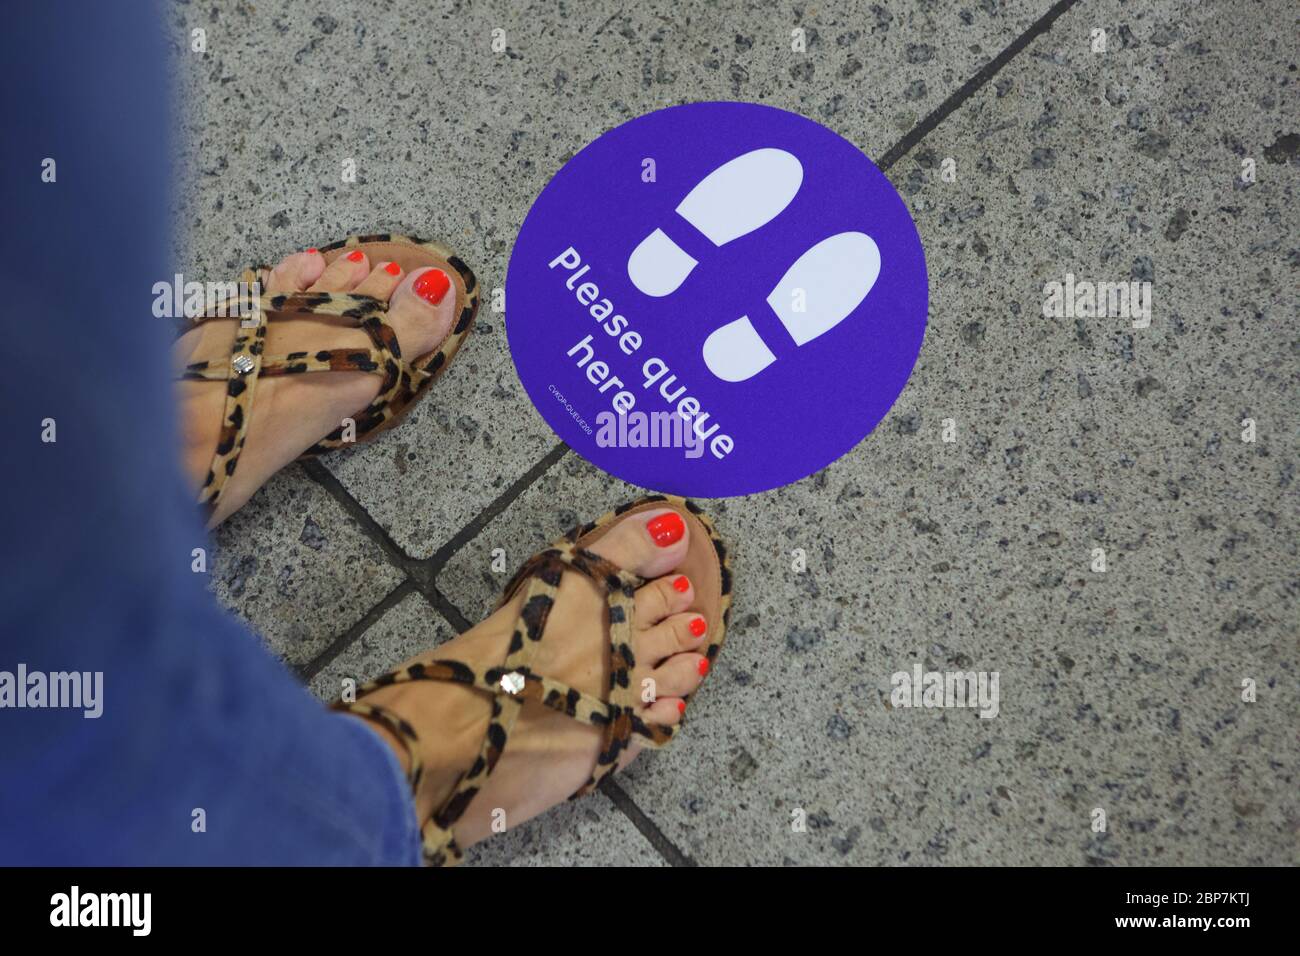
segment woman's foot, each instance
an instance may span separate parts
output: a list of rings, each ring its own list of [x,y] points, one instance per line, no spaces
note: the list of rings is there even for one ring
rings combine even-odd
[[[632,648],[635,661],[628,685],[644,700],[643,687],[652,689],[651,702],[641,704],[636,714],[647,723],[677,725],[686,709],[684,698],[697,688],[708,670],[708,660],[698,650],[707,642],[705,616],[689,610],[697,597],[692,581],[673,571],[684,563],[690,543],[688,526],[677,510],[662,508],[628,514],[588,549],[649,582],[635,593]],[[522,709],[499,762],[454,828],[462,849],[488,836],[501,810],[507,827],[515,826],[566,799],[589,779],[600,751],[601,731],[547,707],[527,702]],[[421,823],[448,799],[462,774],[474,763],[484,738],[492,704],[485,693],[456,684],[433,681],[393,683],[365,695],[363,702],[381,707],[405,719],[417,732],[423,775],[415,806]],[[610,654],[605,593],[583,574],[566,572],[529,670],[601,699],[607,697]],[[405,662],[400,668],[440,659],[461,661],[480,673],[503,663],[524,598],[522,592],[476,627],[438,648]],[[388,731],[367,720],[393,748],[406,767],[406,751]],[[618,763],[622,767],[638,753],[635,735]]]
[[[258,381],[255,401],[237,471],[226,482],[208,526],[215,526],[244,504],[271,476],[362,409],[379,393],[382,376],[361,372],[335,371],[310,374],[266,377]],[[411,361],[433,350],[446,336],[452,324],[455,301],[447,275],[436,269],[422,267],[406,276],[395,262],[371,262],[360,248],[329,262],[315,249],[289,256],[272,269],[262,291],[267,294],[300,291],[353,292],[392,302],[386,318],[395,331],[404,357]],[[226,392],[225,382],[185,380],[178,384],[184,470],[196,495],[207,476],[222,425]],[[263,351],[266,356],[338,348],[370,349],[372,342],[362,329],[302,315],[269,322]],[[179,365],[228,356],[239,319],[207,320],[180,337],[172,353]]]

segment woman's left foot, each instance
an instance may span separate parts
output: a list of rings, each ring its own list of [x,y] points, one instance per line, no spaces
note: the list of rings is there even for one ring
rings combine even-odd
[[[696,606],[695,583],[677,570],[687,558],[692,536],[681,514],[672,508],[659,508],[626,515],[589,550],[648,581],[633,596],[630,684],[642,698],[635,715],[648,723],[672,726],[681,721],[687,697],[697,689],[708,671],[707,624]],[[601,748],[601,730],[531,701],[524,705],[496,767],[453,828],[462,849],[490,836],[496,823],[512,827],[565,800],[589,779]],[[363,702],[383,708],[405,720],[417,733],[422,773],[415,811],[422,822],[440,807],[478,756],[494,704],[483,692],[449,682],[411,681],[391,684],[364,694]],[[563,576],[530,668],[535,672],[602,699],[608,696],[611,652],[605,595],[585,576],[571,571]],[[468,632],[399,666],[399,671],[440,659],[460,661],[482,673],[503,663],[525,600],[523,592]],[[383,725],[366,721],[391,747],[409,770],[405,749]],[[635,735],[618,760],[621,768],[641,750]]]

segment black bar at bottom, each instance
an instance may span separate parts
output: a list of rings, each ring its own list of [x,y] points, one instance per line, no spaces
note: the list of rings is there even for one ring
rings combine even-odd
[[[852,947],[883,939],[926,939],[945,948],[962,942],[981,948],[992,942],[1078,941],[1129,937],[1136,942],[1205,943],[1219,948],[1276,937],[1295,925],[1294,871],[1280,868],[1042,869],[757,869],[724,871],[703,868],[627,871],[569,869],[542,875],[530,869],[390,870],[342,871],[295,869],[0,869],[0,923],[8,933],[78,934],[81,939],[142,936],[171,940],[246,941],[271,932],[294,940],[378,944],[390,926],[407,942],[439,928],[512,949],[545,931],[557,946],[633,946],[638,938],[656,947],[694,942],[697,922],[708,937],[721,933],[732,951],[753,937],[767,948],[773,929],[828,941],[840,933]]]

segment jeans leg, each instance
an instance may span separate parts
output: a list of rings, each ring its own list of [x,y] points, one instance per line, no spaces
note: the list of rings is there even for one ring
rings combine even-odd
[[[0,497],[0,609],[0,863],[150,863],[415,864],[419,856],[413,803],[393,753],[363,722],[324,710],[242,625],[216,606],[190,556],[210,544],[179,473],[166,321],[152,316],[153,285],[172,281],[167,242],[170,145],[167,62],[156,12],[149,5],[47,2],[22,6],[20,29],[0,31],[0,62],[10,74],[0,88],[7,133],[0,140],[0,203],[7,225],[0,233],[0,283],[6,291],[1,407],[5,415],[4,495]],[[101,676],[98,710],[20,706],[40,700],[15,680],[20,671]]]

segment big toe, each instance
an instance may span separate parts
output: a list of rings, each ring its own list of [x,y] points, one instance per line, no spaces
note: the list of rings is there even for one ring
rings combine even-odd
[[[456,298],[449,275],[437,268],[427,267],[412,271],[393,293],[390,302],[388,321],[394,327],[404,355],[413,359],[433,351],[446,337],[452,326]]]
[[[625,517],[591,546],[590,550],[625,570],[646,578],[657,578],[676,568],[685,558],[689,547],[689,531],[685,520],[681,513],[671,508],[658,508],[635,512]]]

